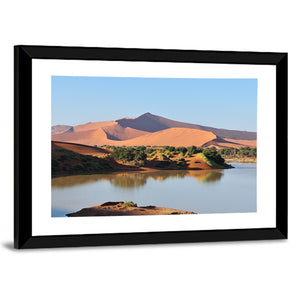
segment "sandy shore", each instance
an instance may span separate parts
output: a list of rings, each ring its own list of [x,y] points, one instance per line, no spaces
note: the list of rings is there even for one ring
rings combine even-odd
[[[234,162],[239,163],[257,163],[257,158],[254,158],[250,157],[248,158],[225,158],[225,163],[236,163]]]
[[[139,207],[129,206],[125,206],[123,202],[104,202],[102,204],[88,208],[84,208],[79,211],[74,213],[66,214],[69,217],[92,216],[114,216],[137,215],[167,215],[188,214],[194,214],[196,213],[186,211],[178,210],[170,208],[151,206],[143,206]]]

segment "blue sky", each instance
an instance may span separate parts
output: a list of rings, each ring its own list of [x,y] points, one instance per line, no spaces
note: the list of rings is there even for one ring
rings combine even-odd
[[[103,77],[54,76],[52,77],[51,95],[52,99],[52,125],[77,125],[90,122],[113,120],[124,117],[137,117],[147,112],[178,121],[186,122],[220,128],[252,131],[256,131],[257,117],[257,79],[201,79],[179,78],[137,78]]]

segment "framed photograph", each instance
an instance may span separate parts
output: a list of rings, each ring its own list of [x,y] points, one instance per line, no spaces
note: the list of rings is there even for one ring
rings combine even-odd
[[[14,47],[15,101],[15,163],[14,248],[66,247],[116,245],[281,239],[287,239],[287,53],[145,49],[32,46]]]

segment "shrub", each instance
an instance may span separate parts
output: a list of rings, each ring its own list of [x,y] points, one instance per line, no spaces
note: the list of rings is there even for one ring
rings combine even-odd
[[[249,152],[249,156],[252,157],[256,157],[257,155],[257,148],[251,148]]]
[[[208,158],[212,160],[218,164],[224,164],[225,161],[217,151],[215,147],[211,147],[213,148],[205,148],[202,153]]]
[[[147,156],[147,154],[142,150],[137,150],[135,151],[134,160],[137,161],[142,161],[146,160]]]
[[[185,147],[178,147],[177,146],[176,151],[182,153],[183,156],[187,151],[187,148]]]
[[[169,166],[171,162],[169,161],[159,161],[155,166],[159,168],[163,168]]]
[[[184,166],[185,165],[185,161],[180,161],[180,159],[177,163],[177,166]]]
[[[130,147],[122,147],[116,148],[113,152],[109,154],[109,156],[115,159],[119,159],[123,161],[123,162],[138,161],[145,161],[147,157],[147,153],[146,155],[145,150],[146,149],[144,146],[140,146],[136,148]]]
[[[197,153],[202,153],[204,149],[201,147],[197,147],[196,152]]]
[[[63,148],[56,148],[56,151],[59,152],[65,152],[65,149]]]
[[[64,161],[69,159],[69,155],[65,154],[61,155],[58,159],[58,160],[63,162]]]
[[[150,155],[154,153],[155,151],[156,153],[156,150],[152,148],[147,148],[145,151],[145,153]]]
[[[209,158],[202,153],[198,153],[200,154],[197,154],[197,156],[201,157],[208,165],[214,168],[220,168],[220,165],[213,160]]]
[[[141,151],[145,151],[146,149],[146,147],[144,146],[138,146],[136,149],[136,150]]]
[[[166,146],[165,145],[164,150],[171,151],[169,152],[175,151],[175,147],[173,146]]]
[[[85,157],[83,156],[78,158],[83,162],[87,162],[89,160]]]
[[[196,153],[197,148],[194,146],[189,146],[191,147],[187,147],[187,153],[191,155]]]
[[[256,157],[257,155],[257,148],[246,147],[242,147],[238,149],[237,148],[229,147],[231,148],[227,148],[219,149],[217,152],[221,155],[234,157],[238,156],[239,157]]]
[[[83,165],[81,164],[77,164],[72,168],[75,170],[82,170],[83,169]]]
[[[55,168],[59,167],[59,162],[57,160],[53,159],[52,160],[52,167],[56,167]]]
[[[126,201],[128,202],[124,202],[123,205],[127,207],[137,207],[137,204],[131,201]]]
[[[123,162],[128,161],[132,161],[134,158],[134,154],[133,149],[132,147],[126,148],[121,147],[116,149],[109,155],[115,159],[119,159],[123,161]]]

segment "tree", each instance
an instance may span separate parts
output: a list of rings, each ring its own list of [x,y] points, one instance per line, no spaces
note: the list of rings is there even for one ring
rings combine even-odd
[[[249,152],[249,156],[252,157],[256,157],[257,155],[257,148],[251,148],[251,150]]]
[[[136,150],[135,153],[134,160],[137,161],[142,161],[146,160],[147,156],[147,154],[142,150]]]
[[[128,161],[129,161],[133,160],[135,155],[132,147],[126,148],[121,147],[116,149],[111,153],[111,157],[122,160],[123,162]]]
[[[219,164],[223,164],[225,161],[217,151],[215,147],[210,147],[212,148],[205,148],[202,153],[207,157],[212,160]]]
[[[188,147],[187,148],[187,152],[191,155],[196,153],[197,148],[194,146],[190,146]]]
[[[196,152],[197,153],[202,153],[204,149],[201,147],[197,147]]]
[[[176,150],[177,151],[183,154],[183,155],[187,152],[187,148],[185,147],[177,147]]]
[[[139,146],[135,149],[139,150],[144,151],[146,150],[146,147],[144,146]]]
[[[172,152],[175,151],[175,147],[173,146],[166,146],[165,145],[164,150]]]

